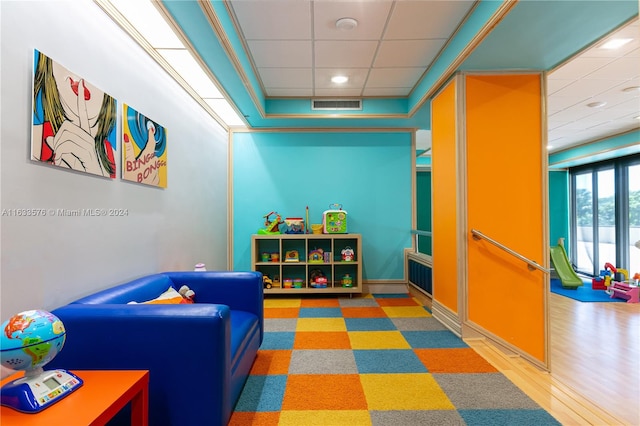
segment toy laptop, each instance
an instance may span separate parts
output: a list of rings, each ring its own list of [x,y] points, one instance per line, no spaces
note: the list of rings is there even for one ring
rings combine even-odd
[[[342,234],[347,233],[347,212],[343,210],[341,204],[332,204],[328,207],[331,208],[323,213],[323,232],[326,234]]]

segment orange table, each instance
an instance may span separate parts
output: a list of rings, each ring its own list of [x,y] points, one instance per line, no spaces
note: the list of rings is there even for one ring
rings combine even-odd
[[[60,425],[71,426],[104,425],[129,402],[131,402],[131,424],[137,426],[148,426],[148,389],[149,375],[147,370],[134,370],[130,371],[118,370],[116,371],[71,371],[85,382],[82,386],[64,398],[39,413],[31,414],[22,413],[5,406],[0,407],[0,425],[5,426],[17,425],[24,426]],[[24,373],[17,373],[1,381],[1,385],[21,377]]]

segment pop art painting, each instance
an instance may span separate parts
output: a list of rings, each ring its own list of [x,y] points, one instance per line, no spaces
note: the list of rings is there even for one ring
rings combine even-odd
[[[128,105],[123,104],[122,145],[123,158],[122,165],[122,179],[154,186],[167,188],[167,132],[165,128]]]
[[[59,167],[112,178],[116,178],[116,166],[115,162],[117,109],[116,100],[84,79],[37,50],[34,50],[33,112],[31,146],[31,160],[48,163]]]

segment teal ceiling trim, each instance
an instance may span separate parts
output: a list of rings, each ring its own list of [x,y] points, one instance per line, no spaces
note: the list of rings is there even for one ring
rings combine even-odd
[[[339,113],[351,115],[382,114],[391,116],[396,115],[402,117],[407,115],[407,98],[366,98],[362,100],[362,110],[335,111]],[[311,114],[320,115],[335,114],[332,111],[312,110],[311,98],[305,99],[291,99],[287,100],[281,99],[267,99],[266,103],[267,109],[269,115],[288,114]]]
[[[502,7],[505,1],[485,0],[479,2],[436,61],[421,80],[409,96],[408,105],[410,110],[420,105],[423,101],[424,95],[437,88],[438,81],[454,63],[472,41]]]
[[[270,116],[266,119],[256,119],[252,120],[252,128],[297,128],[352,129],[357,128],[380,129],[398,128],[411,129],[430,129],[430,105],[426,104],[410,117],[403,116],[399,117],[387,114],[383,112],[380,116],[369,114],[365,115],[345,114],[345,111],[336,111],[336,114],[332,114],[331,111],[325,111],[323,116],[313,117],[309,115],[283,116]],[[302,102],[311,102],[308,100],[302,100]],[[355,111],[346,111],[350,113]]]
[[[463,64],[461,70],[551,70],[608,33],[638,15],[638,0],[556,0],[552,1],[520,1]]]
[[[234,64],[227,55],[227,51],[212,28],[208,19],[198,2],[191,0],[175,1],[162,1],[163,6],[173,19],[182,29],[183,33],[192,45],[196,52],[209,68],[223,90],[249,122],[262,114],[255,102]],[[213,4],[223,2],[214,1]]]
[[[258,79],[254,72],[251,62],[247,55],[242,42],[238,35],[236,26],[234,24],[232,19],[229,14],[228,5],[227,1],[213,0],[208,2],[210,3],[226,36],[238,62],[240,63],[242,71],[245,75],[251,85],[251,89],[258,100],[263,109],[265,109],[265,97]]]
[[[599,141],[554,153],[549,156],[549,167],[555,169],[572,167],[638,153],[640,153],[640,128],[629,132]]]

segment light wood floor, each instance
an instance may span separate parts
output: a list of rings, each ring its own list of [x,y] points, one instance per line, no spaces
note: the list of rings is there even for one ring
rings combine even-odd
[[[520,357],[506,354],[485,339],[464,339],[469,345],[564,425],[605,425],[610,426],[625,425],[640,426],[640,304],[612,303],[583,303],[550,293],[550,347],[551,373],[542,371]],[[432,303],[419,292],[411,289],[412,294],[428,306]]]

